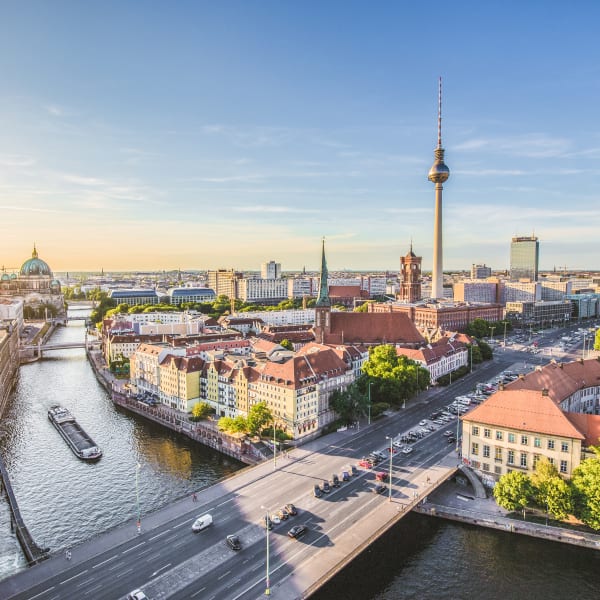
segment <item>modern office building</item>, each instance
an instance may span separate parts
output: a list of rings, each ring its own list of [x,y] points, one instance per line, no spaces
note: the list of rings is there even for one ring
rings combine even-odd
[[[537,281],[539,269],[539,242],[537,237],[532,236],[530,237],[513,237],[511,242],[510,259],[510,278],[513,280],[528,279],[532,281]]]
[[[471,279],[485,279],[492,276],[492,269],[484,264],[480,265],[472,264],[471,271]]]
[[[261,279],[281,279],[281,264],[274,261],[270,261],[261,264]]]

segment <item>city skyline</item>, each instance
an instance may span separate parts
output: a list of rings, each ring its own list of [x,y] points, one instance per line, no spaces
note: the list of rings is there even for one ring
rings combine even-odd
[[[375,9],[356,2],[333,2],[318,7],[270,2],[258,4],[128,3],[83,4],[66,1],[17,3],[3,7],[3,21],[11,25],[0,39],[0,205],[3,222],[0,261],[8,270],[20,267],[36,242],[40,256],[58,272],[237,268],[258,271],[262,262],[276,259],[283,271],[318,270],[320,240],[325,235],[330,270],[397,270],[411,243],[426,272],[432,269],[434,197],[427,176],[436,142],[438,76],[444,80],[444,149],[453,176],[444,187],[444,269],[448,271],[485,263],[495,270],[508,269],[512,236],[534,235],[540,239],[540,269],[595,269],[598,214],[593,186],[600,148],[594,101],[599,95],[594,23],[600,7],[586,2],[586,19],[558,2],[453,8],[449,14],[441,3],[419,7],[384,3]],[[434,23],[437,14],[444,14],[444,23]]]

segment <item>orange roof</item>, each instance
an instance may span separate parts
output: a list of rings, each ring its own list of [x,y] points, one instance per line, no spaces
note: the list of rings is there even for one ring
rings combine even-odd
[[[565,413],[565,416],[585,435],[585,444],[588,446],[592,445],[596,446],[600,445],[600,415],[595,415],[576,413]]]
[[[505,389],[494,394],[487,400],[461,419],[466,422],[479,423],[520,431],[524,431],[584,440],[585,437],[566,416],[552,399],[538,390],[514,389]]]

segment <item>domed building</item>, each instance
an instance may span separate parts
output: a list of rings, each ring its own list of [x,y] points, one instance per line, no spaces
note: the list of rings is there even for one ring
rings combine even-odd
[[[53,306],[58,314],[62,314],[64,310],[64,298],[61,292],[60,282],[55,279],[49,266],[45,261],[39,258],[37,250],[34,243],[32,256],[23,263],[18,273],[9,274],[4,271],[0,277],[0,296],[7,296],[23,299],[25,314],[28,307],[34,311],[44,307]]]

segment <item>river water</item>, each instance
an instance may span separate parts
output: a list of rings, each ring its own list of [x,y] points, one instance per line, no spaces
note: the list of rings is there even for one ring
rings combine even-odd
[[[5,419],[0,424],[0,445],[23,516],[38,544],[56,550],[67,548],[117,525],[129,522],[133,528],[137,519],[136,472],[139,463],[138,486],[143,525],[144,514],[210,484],[244,466],[240,463],[115,407],[104,389],[98,384],[82,349],[48,352],[48,358],[21,368],[18,384]],[[600,552],[474,527],[460,525],[420,515],[409,515],[382,537],[312,598],[319,600],[343,599],[347,600],[462,599],[510,600],[514,598],[595,600],[600,598]],[[47,419],[47,408],[57,402],[69,408],[105,453],[94,465],[77,460]],[[10,534],[10,519],[7,502],[0,500],[0,579],[26,567],[16,537]],[[54,333],[53,341],[81,341],[84,335],[82,322],[74,322]]]

